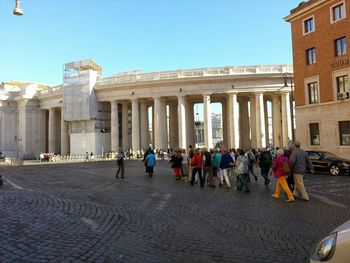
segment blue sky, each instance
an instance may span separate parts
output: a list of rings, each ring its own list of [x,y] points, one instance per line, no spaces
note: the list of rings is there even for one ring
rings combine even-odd
[[[290,10],[298,5],[301,0],[247,0],[243,1],[229,0],[146,0],[108,0],[104,1],[90,0],[62,0],[58,1],[38,0],[20,0],[25,14],[21,17],[13,16],[14,0],[2,0],[0,4],[0,36],[0,81],[18,80],[56,84],[62,83],[63,65],[68,62],[90,58],[102,66],[104,76],[133,69],[140,69],[145,72],[231,65],[280,64],[292,64],[292,58],[290,24],[283,21],[283,17],[289,14]]]

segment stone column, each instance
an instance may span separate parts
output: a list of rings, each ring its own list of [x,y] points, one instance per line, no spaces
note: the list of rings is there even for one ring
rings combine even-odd
[[[250,101],[250,126],[251,140],[251,144],[250,144],[252,148],[257,148],[257,138],[256,119],[256,101],[255,94],[249,97]]]
[[[229,97],[228,102],[228,113],[229,123],[228,121],[229,127],[229,134],[230,140],[229,138],[230,143],[229,148],[238,148],[239,146],[240,139],[239,134],[239,106],[237,100],[237,94],[235,93],[230,93],[228,97]]]
[[[187,99],[187,104],[186,108],[187,116],[186,122],[187,120],[187,146],[192,145],[194,148],[195,142],[195,129],[194,120],[195,122],[194,115],[194,102],[189,99]]]
[[[167,115],[167,105],[166,98],[162,98],[161,101],[161,126],[160,128],[162,140],[161,147],[163,150],[167,151],[168,147],[168,134]]]
[[[250,132],[249,122],[248,102],[248,98],[244,97],[243,97],[240,102],[240,139],[241,137],[240,143],[240,147],[244,149],[248,149],[250,145],[250,140],[249,136]]]
[[[162,107],[161,98],[159,97],[155,98],[154,99],[154,140],[155,140],[154,144],[154,148],[157,149],[161,149],[163,145],[162,143],[163,139],[162,134],[164,132],[166,132],[162,130]]]
[[[182,95],[183,96],[178,96],[178,116],[179,142],[179,147],[183,149],[187,149],[187,138],[186,119],[186,97]]]
[[[204,142],[206,143],[204,143],[207,148],[211,148],[213,147],[212,130],[211,111],[211,102],[210,95],[206,95],[208,94],[204,95],[203,94],[203,98],[204,118]]]
[[[282,135],[283,141],[283,145],[284,147],[288,147],[288,144],[289,140],[292,140],[292,134],[291,115],[291,111],[290,102],[289,93],[282,93],[282,101],[281,105],[282,111],[282,129],[283,137]]]
[[[178,146],[179,139],[178,138],[178,128],[177,130],[178,124],[178,120],[177,105],[173,102],[169,104],[169,134],[170,148],[173,149],[177,148]]]
[[[265,125],[265,131],[266,140],[265,142],[267,147],[269,144],[269,133],[268,116],[268,112],[267,108],[268,100],[267,98],[264,98],[264,109]]]
[[[117,152],[119,147],[119,124],[118,105],[118,101],[112,101],[111,104],[111,150]]]
[[[143,149],[147,149],[149,146],[148,138],[149,136],[148,117],[148,111],[147,102],[144,100],[142,100],[140,104],[140,120],[141,138],[141,148]]]
[[[124,151],[129,149],[129,128],[128,111],[128,102],[123,102],[122,105],[122,146],[124,150]]]
[[[62,110],[61,119],[61,155],[68,155],[69,153],[69,123],[65,121],[64,120],[64,115]]]
[[[273,137],[274,147],[278,147],[282,146],[281,141],[282,138],[281,133],[281,121],[280,102],[280,96],[278,95],[273,95],[272,102],[273,124]]]
[[[139,112],[139,108],[138,99],[136,98],[134,99],[132,99],[132,149],[134,153],[139,149],[140,149],[140,131]]]
[[[228,127],[229,127],[228,123],[229,121],[227,115],[228,109],[227,102],[227,98],[223,99],[221,103],[222,103],[222,119],[223,137],[223,146],[226,148],[230,145],[228,135],[229,134]]]
[[[256,119],[256,127],[257,143],[257,147],[260,148],[265,148],[266,146],[266,140],[265,125],[264,106],[264,98],[263,93],[256,93]]]
[[[49,153],[56,153],[57,149],[56,148],[56,112],[55,108],[50,108],[49,110],[49,114],[48,137],[49,145],[48,149]]]

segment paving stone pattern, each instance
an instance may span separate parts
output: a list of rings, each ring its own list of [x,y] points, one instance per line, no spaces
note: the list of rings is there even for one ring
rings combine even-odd
[[[192,187],[185,181],[175,181],[169,163],[160,160],[156,165],[154,178],[149,178],[144,172],[144,167],[141,161],[126,161],[126,179],[116,179],[114,176],[116,168],[114,162],[108,162],[50,165],[52,164],[0,168],[5,178],[4,186],[0,187],[0,262],[179,262],[307,262],[311,248],[316,241],[350,217],[348,206],[350,198],[350,176],[332,177],[328,175],[307,176],[306,184],[311,198],[311,202],[299,201],[289,203],[271,198],[275,185],[274,180],[269,186],[265,186],[260,176],[258,182],[250,182],[252,193],[248,194],[233,190],[229,192],[222,187],[200,189],[199,184]],[[235,178],[230,179],[235,186]],[[7,179],[15,184],[10,184]]]

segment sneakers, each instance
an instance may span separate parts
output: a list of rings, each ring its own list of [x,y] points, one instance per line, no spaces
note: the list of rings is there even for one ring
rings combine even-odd
[[[287,200],[285,201],[287,202],[294,202],[294,199],[289,199]]]
[[[274,195],[271,195],[273,198],[277,200],[278,198],[279,200],[279,197],[273,194]]]

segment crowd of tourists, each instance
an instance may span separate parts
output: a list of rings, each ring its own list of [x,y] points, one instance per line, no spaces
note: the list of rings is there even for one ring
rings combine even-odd
[[[199,182],[200,188],[209,187],[223,187],[230,191],[232,187],[230,178],[235,178],[237,190],[246,193],[251,192],[250,188],[251,177],[257,183],[258,177],[255,173],[254,168],[259,166],[261,176],[266,186],[270,184],[270,176],[276,176],[276,184],[275,193],[271,196],[276,199],[280,199],[280,195],[282,188],[286,195],[288,202],[292,202],[299,194],[302,200],[308,201],[309,197],[305,188],[303,181],[304,174],[308,171],[313,172],[313,167],[306,153],[300,147],[300,143],[296,141],[293,149],[285,149],[279,148],[273,149],[265,148],[256,150],[254,149],[245,150],[241,149],[210,149],[205,148],[199,149],[195,149],[190,145],[188,150],[182,149],[176,149],[170,152],[170,157],[169,161],[174,174],[175,179],[179,181],[188,181],[192,187]],[[143,153],[143,160],[148,176],[153,178],[154,167],[156,163],[156,159],[157,153],[150,148]],[[123,160],[125,156],[122,149],[120,149],[117,156],[118,169],[116,175],[117,179],[120,173],[124,179],[124,164]]]

